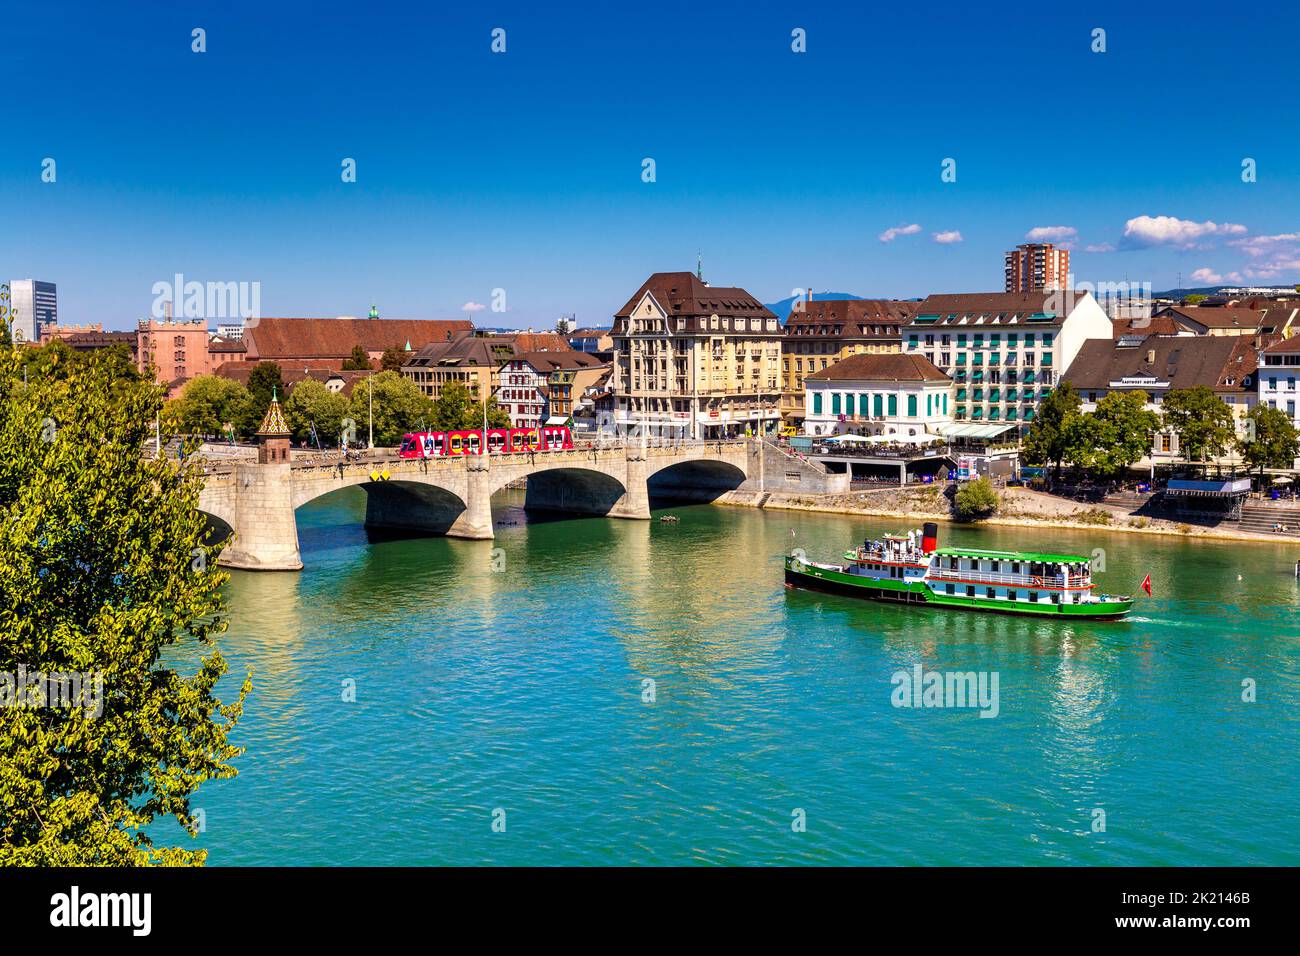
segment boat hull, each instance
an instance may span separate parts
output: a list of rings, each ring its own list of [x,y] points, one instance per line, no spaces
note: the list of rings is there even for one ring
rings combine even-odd
[[[882,602],[925,606],[945,609],[973,611],[1060,619],[1117,620],[1130,613],[1132,598],[1086,604],[1025,604],[1004,600],[941,594],[932,591],[926,583],[918,581],[908,582],[889,579],[874,579],[803,563],[788,556],[785,563],[785,584],[789,587]]]

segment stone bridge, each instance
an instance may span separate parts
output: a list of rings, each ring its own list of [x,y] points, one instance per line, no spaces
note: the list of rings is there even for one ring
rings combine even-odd
[[[243,569],[294,570],[301,568],[295,510],[308,502],[342,488],[360,486],[367,492],[366,527],[409,530],[472,539],[493,539],[491,497],[506,486],[526,485],[525,508],[649,520],[651,493],[707,502],[730,490],[830,492],[847,491],[848,475],[828,475],[820,465],[791,457],[767,443],[749,439],[650,446],[632,444],[524,454],[404,460],[391,453],[349,460],[336,456],[308,455],[277,463],[207,461],[200,505],[221,531],[234,533],[220,563]]]

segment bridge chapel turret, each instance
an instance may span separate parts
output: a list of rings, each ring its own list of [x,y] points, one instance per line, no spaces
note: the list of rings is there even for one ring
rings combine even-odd
[[[257,433],[258,445],[258,464],[277,463],[288,463],[290,459],[290,432],[278,399],[277,390],[273,389],[273,397],[262,423]]]

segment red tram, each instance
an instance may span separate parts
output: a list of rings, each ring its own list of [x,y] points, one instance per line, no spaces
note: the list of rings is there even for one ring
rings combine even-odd
[[[489,454],[514,454],[535,451],[570,450],[575,447],[571,431],[567,426],[543,426],[539,428],[493,428],[487,430],[487,446]],[[403,436],[399,451],[400,457],[407,459],[477,455],[482,453],[483,433],[481,429],[409,433]]]

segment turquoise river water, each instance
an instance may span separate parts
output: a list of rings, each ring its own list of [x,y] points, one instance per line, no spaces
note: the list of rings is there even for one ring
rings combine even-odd
[[[869,534],[898,529],[895,521],[696,505],[671,508],[678,524],[595,519],[527,520],[514,493],[500,495],[495,543],[440,539],[372,540],[363,528],[364,494],[354,488],[320,500],[298,512],[305,569],[300,573],[234,573],[229,587],[231,630],[219,640],[236,674],[254,670],[255,689],[234,739],[245,748],[237,779],[207,783],[199,795],[210,865],[565,864],[1115,865],[1300,864],[1295,828],[1300,720],[1300,628],[1294,546],[1204,542],[1105,532],[940,527],[941,542],[1104,553],[1103,588],[1130,594],[1149,571],[1156,591],[1123,623],[1063,622],[888,606],[784,589],[780,558],[794,545],[827,559]],[[925,671],[997,673],[998,714],[986,719],[974,708],[897,708],[893,675],[920,664]],[[164,826],[155,837],[190,842]]]

